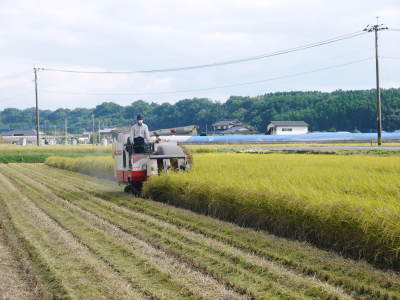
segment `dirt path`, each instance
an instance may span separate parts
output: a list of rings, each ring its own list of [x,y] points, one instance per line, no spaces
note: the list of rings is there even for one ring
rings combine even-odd
[[[89,295],[101,295],[117,298],[192,299],[376,299],[387,299],[400,295],[400,276],[396,272],[379,270],[368,264],[347,259],[335,254],[315,248],[305,244],[244,228],[187,211],[147,200],[137,199],[119,192],[119,187],[111,183],[75,173],[51,168],[38,164],[10,164],[0,166],[0,202],[6,207],[16,228],[31,242],[42,263],[46,265],[53,281],[58,283],[65,294],[77,298]],[[104,288],[113,285],[112,289]]]
[[[11,249],[8,246],[5,239],[0,227],[0,300],[11,299],[17,300],[22,299],[34,299],[34,294],[30,285],[27,281],[19,268],[18,261],[13,257]]]

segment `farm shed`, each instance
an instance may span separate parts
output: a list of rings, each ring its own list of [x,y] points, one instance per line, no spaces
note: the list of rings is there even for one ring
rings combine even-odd
[[[225,135],[240,134],[257,134],[258,132],[253,130],[253,129],[246,125],[237,125],[239,126],[234,126],[228,129],[214,132],[209,133],[212,134]]]
[[[267,126],[267,134],[275,135],[296,134],[304,134],[308,133],[308,130],[309,124],[303,121],[271,121]]]
[[[160,129],[152,131],[151,132],[150,134],[153,135],[167,136],[172,135],[185,135],[194,136],[198,135],[198,126],[196,125],[188,125],[186,126],[176,127],[174,128]]]
[[[0,135],[2,136],[32,136],[36,136],[36,130],[10,130],[12,131],[5,132]]]
[[[105,128],[98,131],[98,133],[99,133],[102,140],[104,139],[108,141],[109,142],[113,141],[112,140],[112,131],[116,129],[117,128]]]
[[[16,130],[12,130],[5,132],[4,131],[1,135],[1,139],[3,142],[17,144],[34,144],[36,141],[36,130],[22,130],[18,129]]]
[[[206,134],[211,135],[222,135],[243,134],[257,134],[258,132],[248,125],[237,120],[227,120],[223,121],[219,121],[213,124],[212,123],[213,131],[210,131]]]
[[[223,121],[218,121],[212,124],[212,127],[214,131],[222,130],[226,130],[235,126],[240,126],[244,124],[238,120],[221,120]]]

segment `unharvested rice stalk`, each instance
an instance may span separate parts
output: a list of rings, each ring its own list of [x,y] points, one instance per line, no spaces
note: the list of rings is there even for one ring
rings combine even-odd
[[[58,157],[54,156],[46,159],[45,163],[50,166],[68,170],[78,172],[97,177],[101,178],[110,179],[114,179],[114,160],[109,156],[92,156],[77,158],[62,157]]]
[[[193,167],[193,157],[192,152],[189,148],[185,146],[181,146],[187,158],[188,163],[190,167]]]
[[[294,155],[275,154],[259,156],[249,154],[203,154],[195,156],[195,167],[190,173],[171,173],[153,178],[145,184],[144,191],[146,195],[156,200],[182,207],[243,225],[267,229],[278,234],[312,242],[320,246],[333,249],[361,258],[398,268],[400,267],[400,157],[342,156]]]

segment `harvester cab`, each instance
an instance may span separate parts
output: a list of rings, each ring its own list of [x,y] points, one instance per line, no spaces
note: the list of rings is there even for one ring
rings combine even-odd
[[[141,194],[143,183],[148,180],[151,176],[158,175],[165,172],[176,171],[187,171],[190,167],[188,156],[182,147],[175,142],[163,142],[158,140],[142,145],[137,146],[131,143],[128,133],[119,132],[113,134],[113,156],[115,160],[115,177],[118,182],[125,185],[125,192],[134,193],[136,196]]]

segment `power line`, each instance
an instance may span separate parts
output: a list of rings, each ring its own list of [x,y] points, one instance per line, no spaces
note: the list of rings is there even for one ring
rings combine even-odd
[[[385,59],[396,60],[400,60],[400,57],[392,57],[380,56],[380,58]]]
[[[346,34],[318,42],[311,43],[296,47],[264,54],[243,58],[237,59],[197,65],[178,67],[169,68],[161,69],[143,70],[131,71],[84,71],[68,69],[44,68],[40,68],[38,69],[44,71],[59,72],[67,73],[90,74],[127,74],[150,73],[154,73],[169,72],[189,70],[213,67],[240,63],[258,60],[276,56],[304,50],[321,46],[352,38],[366,34],[366,32],[360,31],[355,32]]]
[[[7,96],[0,96],[0,102],[11,101],[15,99],[16,98],[26,97],[27,96],[23,96],[20,94],[13,94],[15,95]],[[24,93],[26,93],[25,91]]]
[[[2,76],[0,76],[0,80],[4,80],[11,79],[25,75],[29,74],[25,71],[23,72],[14,73]]]
[[[343,64],[333,65],[308,71],[301,72],[275,77],[254,81],[243,82],[239,83],[216,86],[212,87],[192,89],[181,90],[160,92],[137,92],[115,93],[79,93],[49,90],[44,90],[41,92],[48,93],[56,94],[79,95],[99,95],[97,96],[106,95],[114,96],[123,95],[153,95],[172,94],[194,92],[212,90],[219,89],[250,85],[256,84],[283,79],[305,75],[324,71],[337,68],[344,67],[350,65],[359,63],[373,59],[373,57],[369,57],[362,59],[348,62]]]

